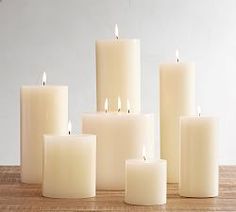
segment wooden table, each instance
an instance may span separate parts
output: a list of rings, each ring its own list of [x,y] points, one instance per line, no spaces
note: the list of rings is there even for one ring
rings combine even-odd
[[[198,199],[192,198],[182,198],[178,195],[177,186],[176,184],[168,184],[168,197],[167,204],[163,206],[134,206],[128,205],[123,202],[124,196],[124,191],[97,191],[97,197],[86,199],[57,199],[45,198],[41,196],[41,189],[40,185],[29,185],[20,183],[20,168],[17,166],[0,166],[0,211],[68,211],[108,211],[112,210],[117,211],[154,211],[152,210],[169,211],[236,211],[236,166],[226,166],[220,167],[220,193],[219,197],[215,198]]]

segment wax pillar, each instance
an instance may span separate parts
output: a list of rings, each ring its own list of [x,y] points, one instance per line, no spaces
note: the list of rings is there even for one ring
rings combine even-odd
[[[129,99],[131,107],[131,112],[140,112],[141,97],[140,76],[140,41],[136,39],[115,39],[113,40],[102,40],[96,41],[96,69],[97,91],[97,111],[103,111],[105,99],[108,98],[109,100],[109,107],[110,111],[117,111],[117,97],[120,96],[122,102],[126,102],[127,99]],[[127,111],[127,106],[123,105],[120,111]]]
[[[218,122],[216,118],[210,117],[182,117],[180,120],[181,151],[180,158],[180,172],[179,193],[181,196],[190,197],[213,197],[218,195],[218,161],[217,157],[218,151]]]
[[[42,166],[43,144],[43,134],[47,133],[58,134],[63,134],[67,133],[68,113],[68,87],[64,86],[23,86],[21,89],[21,181],[25,183],[42,183]]]
[[[157,205],[166,204],[167,176],[167,167],[166,160],[126,160],[126,168],[125,191],[125,202],[130,204],[139,205]]]
[[[97,189],[110,190],[124,190],[125,186],[125,160],[131,158],[138,158],[142,157],[142,149],[145,144],[147,151],[149,155],[153,156],[154,136],[154,118],[152,114],[133,114],[121,113],[108,113],[98,112],[100,113],[88,114],[84,114],[82,117],[82,132],[97,135],[97,178],[96,176]]]
[[[191,63],[175,63],[171,64],[160,64],[160,111],[161,143],[161,158],[166,159],[168,164],[168,171],[167,178],[169,183],[178,183],[179,169],[179,128],[179,117],[185,115],[193,115],[195,112],[195,74],[194,65]]]
[[[94,197],[96,192],[95,182],[96,182],[96,135],[71,135],[67,136],[45,135],[44,146],[43,178],[42,191],[43,196],[55,198],[83,198]]]

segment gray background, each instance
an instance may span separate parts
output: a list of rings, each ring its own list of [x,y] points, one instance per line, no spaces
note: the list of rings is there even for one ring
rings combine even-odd
[[[71,0],[1,0],[0,5],[0,137],[0,164],[19,164],[20,148],[19,131],[19,90],[21,85],[40,84],[42,71],[46,71],[48,76],[48,84],[64,84],[69,85],[70,119],[72,119],[74,132],[78,132],[80,121],[80,114],[84,112],[95,111],[96,107],[95,98],[95,63],[94,44],[96,39],[113,38],[114,24],[118,24],[121,38],[141,38],[142,66],[142,108],[144,112],[158,112],[158,86],[157,69],[159,63],[174,60],[176,47],[180,50],[180,56],[182,60],[195,61],[197,68],[197,102],[202,108],[203,114],[219,116],[221,121],[220,138],[220,164],[236,164],[236,135],[235,131],[236,119],[236,14],[236,1],[232,0],[225,1],[221,0],[171,0],[89,0],[85,1]]]

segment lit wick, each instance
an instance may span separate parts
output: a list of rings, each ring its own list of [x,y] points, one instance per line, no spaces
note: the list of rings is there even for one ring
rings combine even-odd
[[[198,106],[197,111],[198,113],[198,117],[202,116],[201,115],[201,108],[202,107]]]
[[[69,119],[68,126],[68,133],[70,136],[72,129],[72,124],[70,120]]]
[[[179,50],[177,48],[176,53],[176,61],[178,64],[180,60],[179,57]]]
[[[122,111],[121,110],[121,100],[119,96],[118,98],[118,112]]]
[[[130,113],[130,103],[128,99],[127,100],[127,113]]]
[[[146,150],[144,145],[143,147],[142,154],[144,161],[146,161]]]
[[[106,97],[104,105],[105,113],[109,112],[108,111],[108,99]]]
[[[117,40],[119,37],[119,33],[117,23],[115,26],[115,30],[114,33]]]
[[[46,81],[47,77],[45,72],[43,72],[42,81],[42,86],[45,86],[46,85]]]

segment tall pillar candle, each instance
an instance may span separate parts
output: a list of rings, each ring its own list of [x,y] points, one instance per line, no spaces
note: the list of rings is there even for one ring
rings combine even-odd
[[[68,114],[68,86],[23,86],[21,89],[21,181],[25,183],[41,183],[42,179],[42,166],[43,144],[43,134],[47,133],[58,134],[64,134],[67,132]]]
[[[140,112],[141,97],[140,60],[140,41],[136,39],[120,39],[105,40],[100,40],[96,41],[96,70],[97,92],[97,111],[102,111],[105,100],[108,97],[110,105],[109,109],[112,111],[116,110],[117,97],[120,96],[122,102],[126,102],[127,99],[129,99],[131,107],[131,111],[136,112]],[[121,111],[125,111],[128,109],[122,106]]]
[[[55,198],[83,198],[94,197],[96,192],[95,184],[96,170],[96,135],[70,135],[66,136],[48,135],[44,135],[44,152],[43,173],[43,177],[42,192],[43,196]]]
[[[181,149],[180,170],[179,195],[187,197],[214,197],[218,195],[218,162],[217,158],[218,150],[218,122],[216,118],[210,117],[182,117],[180,120]]]
[[[160,111],[161,143],[161,158],[166,159],[168,164],[167,173],[167,178],[169,183],[178,183],[179,169],[179,117],[185,115],[193,115],[195,112],[195,69],[193,63],[187,63],[177,62],[179,63],[160,64]]]
[[[144,145],[146,146],[148,155],[153,155],[154,135],[154,117],[150,114],[129,114],[121,112],[119,113],[107,113],[99,112],[92,114],[84,114],[82,117],[82,132],[97,135],[97,175],[96,177],[97,189],[108,190],[124,190],[125,186],[125,161],[130,158],[138,158],[142,157],[142,149]]]

